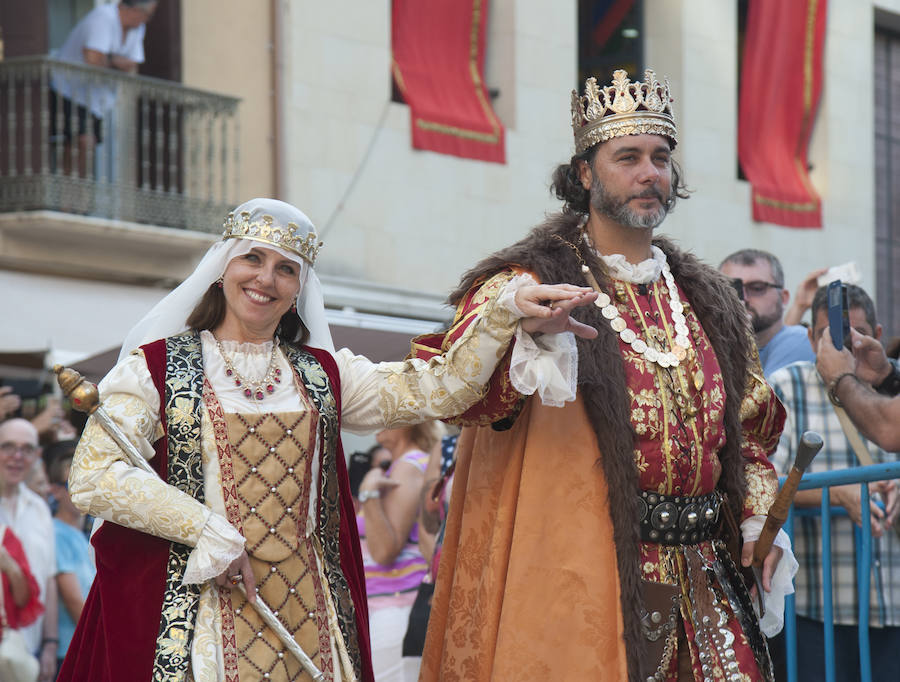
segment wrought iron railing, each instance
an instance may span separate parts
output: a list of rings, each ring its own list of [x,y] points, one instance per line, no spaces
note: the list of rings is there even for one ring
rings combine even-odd
[[[25,57],[0,61],[0,212],[44,209],[159,225],[213,231],[239,195],[239,140],[238,99],[185,87],[177,83],[40,57]]]
[[[859,483],[862,515],[861,527],[854,529],[857,535],[856,550],[858,605],[858,635],[860,670],[859,678],[861,682],[871,682],[872,678],[869,638],[870,598],[873,545],[868,483],[875,481],[891,480],[900,478],[900,462],[805,474],[798,488],[799,490],[822,488],[822,502],[817,514],[821,515],[823,586],[824,647],[826,655],[825,666],[825,682],[837,682],[834,654],[835,650],[833,613],[831,516],[843,514],[843,510],[833,510],[830,505],[830,489],[834,486]],[[789,595],[786,602],[785,617],[785,632],[788,682],[796,682],[798,664],[796,615],[793,595]],[[792,509],[784,528],[793,539],[793,522],[795,514],[814,511]]]

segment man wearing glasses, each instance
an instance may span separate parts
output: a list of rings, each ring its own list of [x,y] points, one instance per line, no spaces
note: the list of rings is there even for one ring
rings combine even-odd
[[[21,629],[28,647],[41,661],[40,682],[48,682],[55,677],[58,640],[56,569],[54,530],[49,508],[42,498],[27,488],[23,481],[39,453],[37,429],[27,420],[15,418],[0,423],[0,524],[8,525],[21,542],[32,572],[40,587],[40,598],[45,607],[43,615],[33,624]]]
[[[783,318],[790,294],[784,287],[784,276],[782,267],[777,257],[765,251],[753,249],[744,249],[727,256],[719,267],[720,271],[733,280],[746,306],[750,316],[764,374],[767,379],[775,370],[797,361],[815,361],[815,356],[809,344],[806,328],[800,325],[785,325]]]

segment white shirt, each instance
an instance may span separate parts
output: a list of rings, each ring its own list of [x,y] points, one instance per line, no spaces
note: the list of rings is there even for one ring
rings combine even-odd
[[[85,63],[83,49],[93,50],[107,56],[114,55],[124,57],[137,63],[143,63],[145,59],[143,44],[146,29],[144,24],[123,33],[117,4],[105,4],[96,8],[83,17],[72,30],[62,46],[54,56],[61,60],[81,64]],[[100,116],[113,107],[115,100],[115,90],[109,85],[88,85],[79,79],[54,72],[51,79],[51,88],[79,104],[88,106],[95,115]]]
[[[27,557],[30,569],[40,588],[40,598],[42,603],[46,604],[47,583],[56,573],[54,530],[52,519],[48,505],[41,497],[29,489],[24,483],[20,483],[15,506],[11,509],[6,498],[0,506],[0,522],[7,524],[20,541]],[[42,638],[43,614],[34,624],[20,629],[31,652],[38,653]]]

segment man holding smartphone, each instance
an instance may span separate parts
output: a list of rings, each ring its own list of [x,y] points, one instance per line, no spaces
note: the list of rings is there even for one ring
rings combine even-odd
[[[865,436],[887,451],[900,451],[900,372],[897,366],[891,363],[878,339],[861,333],[851,328],[851,352],[845,349],[837,350],[826,336],[819,340],[816,366],[823,380],[832,387],[832,394],[843,406],[854,423]]]
[[[780,472],[787,473],[793,463],[801,433],[809,429],[821,434],[826,445],[809,466],[810,472],[844,469],[861,465],[832,403],[850,396],[849,388],[859,383],[852,375],[831,369],[830,355],[853,362],[850,351],[836,351],[830,331],[827,287],[821,287],[816,293],[811,308],[813,325],[809,333],[810,344],[818,354],[819,367],[829,367],[820,375],[814,362],[798,362],[774,372],[768,379],[787,410],[787,422],[772,462]],[[881,494],[884,510],[872,502],[871,519],[875,557],[870,601],[873,605],[869,625],[873,679],[896,679],[896,652],[900,644],[900,601],[892,597],[900,587],[900,538],[890,529],[900,510],[900,492],[895,481],[873,483],[870,490]],[[855,679],[859,669],[857,638],[858,597],[856,583],[854,524],[861,524],[860,484],[831,487],[831,503],[846,508],[849,518],[832,518],[832,538],[836,679]],[[822,588],[821,523],[818,518],[801,518],[795,526],[794,550],[801,567],[795,578],[799,660],[805,661],[798,675],[801,681],[824,680],[823,601]],[[880,348],[881,326],[877,324],[873,302],[861,287],[846,285],[848,316],[853,339],[868,339]],[[799,491],[794,502],[797,507],[819,507],[821,490]],[[895,462],[900,456],[870,445],[866,446],[875,463]]]

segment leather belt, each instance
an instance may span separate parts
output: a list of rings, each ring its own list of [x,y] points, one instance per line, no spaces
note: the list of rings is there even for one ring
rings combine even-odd
[[[668,545],[694,544],[711,538],[717,526],[719,511],[722,500],[721,495],[717,492],[695,497],[685,496],[671,496],[642,490],[639,498],[641,541]]]

